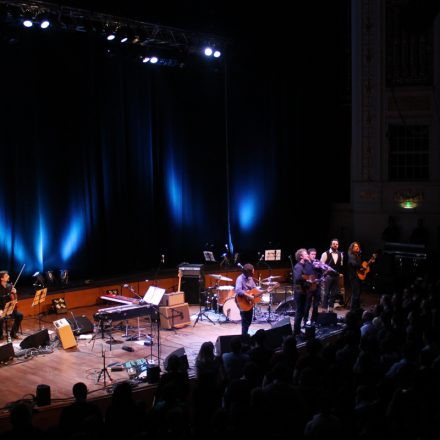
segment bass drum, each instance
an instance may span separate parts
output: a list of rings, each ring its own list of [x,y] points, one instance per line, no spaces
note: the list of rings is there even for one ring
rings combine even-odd
[[[279,314],[292,315],[295,313],[295,307],[296,309],[294,296],[293,295],[288,297],[277,306],[275,310],[275,313]]]
[[[235,301],[235,298],[230,298],[225,301],[225,302],[223,306],[223,313],[229,321],[237,322],[241,321],[241,318],[240,311]]]

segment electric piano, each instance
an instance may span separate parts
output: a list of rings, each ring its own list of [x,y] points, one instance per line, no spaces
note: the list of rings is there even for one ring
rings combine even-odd
[[[118,306],[99,309],[94,315],[95,321],[101,321],[105,320],[110,321],[121,321],[125,320],[153,314],[157,310],[154,306],[149,304],[145,304],[141,305],[132,304],[130,305],[124,305]]]
[[[102,295],[100,298],[104,300],[109,301],[115,302],[126,305],[132,305],[134,304],[139,305],[140,301],[140,299],[136,298],[128,297],[120,295],[112,294],[105,294],[107,295]]]

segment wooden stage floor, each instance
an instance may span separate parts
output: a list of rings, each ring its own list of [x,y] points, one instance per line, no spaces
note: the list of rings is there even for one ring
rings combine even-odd
[[[106,395],[107,391],[103,388],[103,380],[96,382],[103,363],[102,351],[105,350],[106,364],[121,363],[145,357],[150,358],[151,348],[135,341],[124,341],[124,331],[117,330],[112,333],[116,339],[125,342],[112,345],[111,352],[109,345],[100,339],[96,339],[94,344],[88,340],[78,340],[78,345],[76,349],[65,350],[59,345],[50,353],[37,355],[29,358],[19,357],[0,367],[0,382],[2,386],[0,397],[0,413],[8,403],[35,395],[37,385],[44,384],[50,385],[52,402],[71,398],[72,385],[78,381],[85,382],[93,396]],[[163,360],[176,349],[184,347],[189,361],[190,374],[194,372],[194,362],[201,344],[206,341],[215,342],[219,336],[240,334],[241,328],[240,323],[211,323],[203,317],[195,327],[191,325],[175,330],[160,330],[160,365],[163,372]],[[53,321],[65,317],[70,317],[72,311],[75,316],[86,315],[93,323],[93,313],[103,305],[71,309],[67,315],[45,315],[42,325],[54,334],[50,336],[55,337]],[[39,330],[39,322],[34,318],[24,318],[23,323],[23,336],[12,342],[17,346],[24,337]],[[128,373],[124,368],[123,371],[110,372],[113,382],[128,380]],[[260,323],[252,323],[251,331],[271,328],[270,323],[264,321]],[[194,323],[199,310],[199,306],[190,306],[191,322]],[[224,321],[224,316],[211,311],[207,314],[215,321]],[[146,333],[150,333],[150,325],[146,318],[141,318],[140,322]],[[154,340],[152,354],[157,356],[157,341]],[[129,352],[122,349],[123,345],[132,347],[134,351]],[[128,322],[132,326],[137,326],[137,319],[133,319]],[[338,315],[345,315],[346,309],[338,309]],[[132,329],[129,334],[137,333],[137,329]],[[267,307],[262,306],[260,311],[265,312]]]

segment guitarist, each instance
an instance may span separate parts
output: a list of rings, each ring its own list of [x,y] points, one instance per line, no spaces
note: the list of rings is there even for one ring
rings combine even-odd
[[[0,339],[3,339],[3,328],[4,320],[1,315],[3,311],[6,304],[10,301],[17,299],[17,292],[16,290],[9,281],[10,277],[8,271],[0,271]],[[24,316],[15,308],[12,313],[12,317],[14,321],[10,334],[11,338],[17,339],[17,332],[19,328],[21,322]]]
[[[299,335],[302,321],[305,316],[305,311],[307,299],[307,293],[312,284],[307,279],[310,274],[308,270],[310,261],[308,253],[304,247],[296,251],[295,258],[297,262],[294,267],[293,275],[294,281],[294,296],[296,307],[294,325],[294,335]]]
[[[358,276],[358,273],[362,266],[361,248],[358,242],[354,242],[349,245],[348,251],[347,274],[351,292],[351,297],[350,310],[356,310],[360,309],[361,282]]]
[[[247,293],[249,291],[255,288],[256,284],[254,279],[252,276],[254,273],[254,265],[247,263],[242,268],[242,274],[237,277],[235,287],[235,291],[237,296],[241,297],[245,297],[253,302],[254,298],[253,296]],[[248,330],[252,322],[253,314],[253,306],[250,310],[246,311],[240,311],[241,319],[242,332],[242,336],[246,335],[248,334]]]

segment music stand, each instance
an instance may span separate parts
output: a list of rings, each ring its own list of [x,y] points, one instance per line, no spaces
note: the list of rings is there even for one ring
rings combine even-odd
[[[47,293],[47,288],[46,288],[35,291],[35,295],[31,306],[33,307],[37,305],[38,305],[38,314],[39,330],[42,330],[41,323],[41,304],[45,301]]]
[[[206,262],[216,262],[213,252],[209,251],[203,251],[204,257]]]
[[[157,363],[160,369],[160,312],[159,305],[166,290],[155,286],[149,286],[149,287],[143,298],[144,301],[151,306],[155,312],[156,310],[157,324]],[[150,363],[153,363],[153,341],[152,339],[150,347]],[[150,314],[151,332],[151,337],[153,338],[153,313]]]
[[[3,311],[2,318],[4,319],[5,325],[5,331],[7,335],[7,342],[9,343],[11,342],[11,338],[8,329],[8,321],[10,318],[14,310],[17,303],[17,300],[13,300],[6,303]]]

